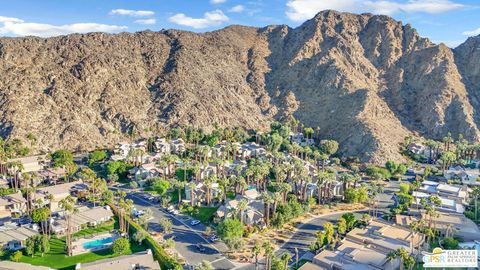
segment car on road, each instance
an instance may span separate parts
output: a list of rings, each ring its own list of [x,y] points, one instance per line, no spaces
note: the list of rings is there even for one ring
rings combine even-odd
[[[175,210],[170,213],[174,215],[179,215],[180,213],[180,211],[175,209]]]
[[[213,235],[209,237],[209,241],[211,242],[215,242],[219,240],[218,236],[214,235]]]
[[[199,224],[201,222],[198,220],[192,220],[190,223],[191,226],[194,226]]]
[[[200,244],[197,244],[196,246],[197,250],[201,252],[205,252],[205,250],[206,250],[204,246]]]

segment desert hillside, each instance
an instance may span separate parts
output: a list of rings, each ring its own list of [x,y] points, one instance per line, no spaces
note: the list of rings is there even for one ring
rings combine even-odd
[[[479,141],[480,111],[480,37],[470,39],[453,51],[443,44],[437,45],[418,35],[414,28],[386,16],[362,15],[325,11],[295,29],[284,25],[259,28],[232,26],[218,31],[200,34],[176,30],[116,34],[94,33],[81,35],[77,34],[45,39],[32,37],[20,38],[0,38],[0,132],[2,136],[24,137],[31,132],[38,140],[39,150],[49,150],[61,147],[84,150],[110,145],[126,137],[131,132],[146,135],[150,132],[170,126],[187,124],[208,129],[214,126],[239,126],[251,129],[267,129],[271,120],[292,114],[309,126],[320,127],[323,137],[339,140],[344,155],[360,155],[365,161],[383,162],[387,159],[400,159],[399,144],[410,134],[440,139],[450,130],[455,137],[459,132],[472,140]]]

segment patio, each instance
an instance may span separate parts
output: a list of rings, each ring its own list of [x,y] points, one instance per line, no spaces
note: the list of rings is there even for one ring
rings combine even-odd
[[[81,238],[74,241],[73,244],[72,255],[74,256],[80,254],[102,250],[110,247],[114,240],[121,236],[116,233],[108,232],[97,235]]]

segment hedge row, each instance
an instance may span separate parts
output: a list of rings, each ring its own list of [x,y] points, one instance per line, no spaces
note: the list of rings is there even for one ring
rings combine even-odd
[[[179,270],[183,269],[182,265],[169,256],[156,240],[152,238],[150,234],[147,234],[145,241],[147,245],[152,251],[154,258],[160,263],[161,269],[170,270]],[[142,230],[141,226],[134,221],[128,216],[127,220],[130,226],[129,234],[132,234],[139,230]],[[110,204],[110,206],[114,211],[115,214],[117,214],[118,210],[116,206]]]

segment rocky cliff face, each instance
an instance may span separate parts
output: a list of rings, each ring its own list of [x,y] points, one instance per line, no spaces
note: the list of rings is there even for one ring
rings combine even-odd
[[[347,155],[360,155],[365,161],[383,162],[387,159],[402,159],[398,153],[399,143],[407,136],[413,134],[438,138],[451,131],[454,135],[460,133],[473,140],[479,140],[479,123],[478,109],[480,72],[477,62],[480,58],[479,39],[470,39],[454,52],[443,45],[436,45],[418,35],[412,27],[385,16],[362,15],[325,11],[295,29],[284,26],[271,26],[259,29],[249,27],[233,26],[218,31],[202,34],[180,31],[126,33],[115,35],[97,33],[49,38],[0,38],[0,130],[3,136],[24,137],[31,132],[38,138],[38,145],[45,150],[61,147],[83,150],[110,145],[133,131],[142,134],[177,124],[188,124],[209,129],[214,125],[266,129],[270,120],[292,114],[310,126],[320,126],[325,138],[332,138],[341,142],[341,151]]]

